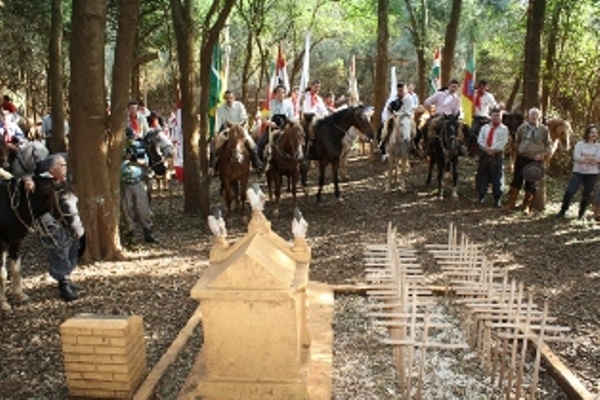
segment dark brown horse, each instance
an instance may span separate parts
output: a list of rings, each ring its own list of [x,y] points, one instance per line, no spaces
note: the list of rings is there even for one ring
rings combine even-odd
[[[325,171],[328,165],[332,164],[332,170],[335,196],[339,201],[341,198],[341,193],[339,187],[339,177],[340,159],[342,151],[342,141],[346,133],[350,127],[354,127],[363,133],[370,139],[374,139],[374,131],[369,118],[369,110],[364,106],[361,105],[344,109],[317,121],[314,125],[314,139],[310,145],[309,151],[306,157],[309,160],[315,160],[319,162],[319,189],[317,195],[317,202],[321,201],[322,189],[325,183]],[[308,171],[308,164],[304,163],[301,169],[303,186],[306,186],[306,179]]]
[[[296,192],[301,163],[304,158],[304,147],[305,141],[303,128],[298,124],[292,123],[288,123],[281,134],[277,137],[272,145],[272,154],[270,162],[270,167],[267,173],[267,181],[269,193],[269,200],[273,202],[273,195],[272,186],[274,186],[275,198],[275,203],[274,214],[278,216],[283,177],[287,176],[290,182],[294,208],[297,203]]]
[[[219,175],[221,182],[221,190],[226,210],[226,217],[229,218],[231,214],[232,203],[234,200],[241,216],[244,217],[244,206],[250,170],[250,155],[245,145],[245,137],[244,128],[239,125],[233,125],[228,128],[227,135],[227,139],[223,145],[219,150],[219,160],[218,165]]]

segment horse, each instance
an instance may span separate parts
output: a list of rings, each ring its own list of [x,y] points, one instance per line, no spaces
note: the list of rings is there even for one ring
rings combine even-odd
[[[342,141],[348,130],[352,126],[356,128],[364,134],[370,139],[374,139],[374,131],[369,119],[369,110],[366,106],[358,105],[360,106],[349,107],[321,119],[315,122],[313,127],[314,135],[314,140],[307,146],[309,150],[306,155],[305,160],[315,160],[319,162],[319,188],[316,196],[318,202],[321,202],[322,196],[322,191],[325,181],[325,171],[327,166],[331,163],[332,169],[335,197],[341,201],[341,193],[339,187],[339,174],[340,161],[342,150]],[[306,188],[306,180],[308,172],[308,163],[304,162],[301,169],[302,183]]]
[[[279,215],[279,206],[283,177],[286,176],[291,182],[291,191],[293,199],[293,204],[296,208],[297,202],[296,192],[301,163],[304,158],[304,154],[303,150],[305,143],[304,132],[301,126],[296,123],[288,123],[284,130],[275,140],[272,146],[272,154],[270,162],[270,167],[267,172],[267,181],[269,193],[269,200],[273,202],[273,197],[272,186],[274,186],[275,197],[274,206],[275,204],[274,215]]]
[[[458,168],[458,158],[460,149],[460,145],[458,139],[459,115],[444,115],[442,121],[434,137],[428,140],[430,145],[428,147],[430,156],[429,169],[426,182],[427,186],[431,183],[433,166],[437,165],[438,174],[437,179],[438,183],[437,196],[439,199],[443,199],[443,193],[442,180],[445,172],[451,169],[453,186],[452,191],[452,197],[457,198]]]
[[[573,134],[572,128],[569,122],[563,119],[559,118],[553,118],[547,121],[547,125],[552,145],[551,149],[551,153],[548,160],[555,154],[557,150],[565,151],[569,151],[570,147],[570,141]]]
[[[388,167],[386,192],[391,192],[392,182],[399,185],[400,191],[405,192],[405,181],[404,177],[410,168],[409,159],[409,155],[411,148],[411,138],[413,130],[413,120],[409,114],[400,114],[394,113],[386,122],[384,129],[391,130],[389,134],[387,149],[388,159]]]
[[[34,221],[46,213],[50,213],[62,224],[73,226],[80,223],[76,205],[75,197],[67,190],[63,188],[57,188],[51,178],[35,175],[32,178],[35,184],[35,191],[27,192],[23,186],[22,180],[16,179],[0,182],[0,252],[2,256],[2,262],[0,270],[0,309],[7,311],[11,309],[6,297],[7,281],[6,259],[10,260],[10,266],[13,294],[21,301],[25,301],[27,297],[23,291],[22,285],[20,252],[22,241],[28,233],[34,231]]]
[[[49,151],[42,142],[36,141],[27,141],[17,146],[17,151],[10,151],[8,157],[9,168],[12,174],[16,177],[20,177],[31,174],[35,171],[36,163],[44,159],[49,155]]]
[[[246,138],[244,129],[241,125],[235,124],[229,127],[227,131],[227,139],[223,145],[219,150],[219,156],[218,169],[221,182],[221,193],[224,201],[227,214],[225,218],[229,218],[231,214],[231,204],[234,200],[242,218],[244,215],[244,205],[246,198],[246,193],[250,171],[250,155],[246,147],[245,142]]]

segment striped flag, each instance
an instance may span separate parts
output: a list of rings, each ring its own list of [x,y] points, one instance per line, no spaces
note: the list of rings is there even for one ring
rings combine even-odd
[[[273,76],[271,82],[272,90],[278,85],[283,85],[286,90],[286,94],[290,89],[290,85],[288,76],[287,71],[287,64],[284,56],[282,51],[281,44],[278,47],[278,55]]]
[[[465,70],[465,77],[463,83],[461,97],[461,102],[463,113],[463,120],[466,125],[472,126],[474,110],[474,97],[475,67],[474,46],[471,46],[469,52]]]
[[[265,118],[268,117],[269,107],[270,109],[270,103],[273,97],[273,91],[278,85],[282,85],[285,87],[286,93],[290,91],[290,85],[287,70],[287,64],[280,44],[279,46],[277,59],[275,63],[271,64],[270,73],[270,79],[267,86],[267,94],[262,109],[262,114]]]
[[[434,94],[440,87],[441,63],[441,54],[439,48],[435,51],[433,63],[430,73],[430,95]]]

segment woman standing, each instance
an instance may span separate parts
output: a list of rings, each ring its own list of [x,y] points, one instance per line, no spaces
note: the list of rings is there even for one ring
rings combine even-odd
[[[583,184],[583,191],[578,216],[579,219],[583,218],[596,182],[599,171],[600,155],[600,145],[596,143],[598,136],[598,128],[594,125],[589,125],[586,129],[582,140],[576,144],[573,157],[574,161],[572,176],[567,186],[563,199],[561,209],[556,217],[560,219],[564,217],[569,207],[572,198]]]

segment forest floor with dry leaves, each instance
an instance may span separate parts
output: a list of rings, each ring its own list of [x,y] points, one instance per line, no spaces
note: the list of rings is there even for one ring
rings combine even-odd
[[[363,243],[384,243],[388,220],[398,227],[398,233],[422,252],[426,243],[444,243],[451,222],[472,239],[484,246],[485,251],[494,262],[509,269],[511,275],[532,290],[538,304],[548,299],[551,313],[559,324],[572,327],[572,334],[581,340],[575,344],[550,346],[592,392],[600,382],[600,227],[590,217],[582,221],[574,220],[578,204],[573,204],[566,220],[554,219],[568,176],[548,179],[548,211],[527,216],[517,212],[506,212],[493,208],[490,199],[483,205],[477,204],[473,188],[475,159],[462,160],[459,199],[436,200],[433,189],[424,185],[426,168],[422,162],[415,162],[408,178],[406,194],[396,191],[385,193],[385,164],[358,156],[350,161],[350,179],[342,184],[343,203],[335,201],[330,184],[326,187],[323,204],[317,205],[313,196],[299,201],[299,206],[309,224],[308,237],[312,250],[311,279],[336,284],[364,283]],[[63,399],[68,395],[62,360],[59,327],[66,319],[81,313],[143,316],[149,368],[156,364],[198,305],[190,296],[190,290],[208,265],[211,237],[204,219],[197,215],[183,215],[181,187],[176,187],[173,197],[162,194],[154,199],[155,233],[161,244],[146,245],[139,232],[133,242],[127,243],[124,253],[127,261],[93,263],[79,266],[72,278],[84,288],[80,299],[70,304],[60,301],[55,283],[47,277],[45,257],[36,237],[27,238],[23,259],[25,288],[30,300],[24,304],[15,304],[13,296],[8,298],[14,305],[12,312],[0,314],[0,399],[42,398],[47,399]],[[202,341],[201,331],[197,330],[175,364],[170,368],[157,389],[157,398],[172,399],[180,389]],[[291,239],[292,204],[290,196],[283,199],[280,216],[274,217],[268,202],[264,213],[272,222],[274,231],[286,239]],[[227,224],[230,241],[246,233],[247,224],[235,215]],[[423,264],[425,272],[434,274],[438,271],[432,259]],[[218,203],[216,181],[211,184],[213,205]],[[310,175],[311,191],[315,192],[316,172],[313,167]],[[353,398],[338,394],[338,399]],[[393,398],[383,395],[368,398]],[[264,180],[258,180],[265,191]]]

